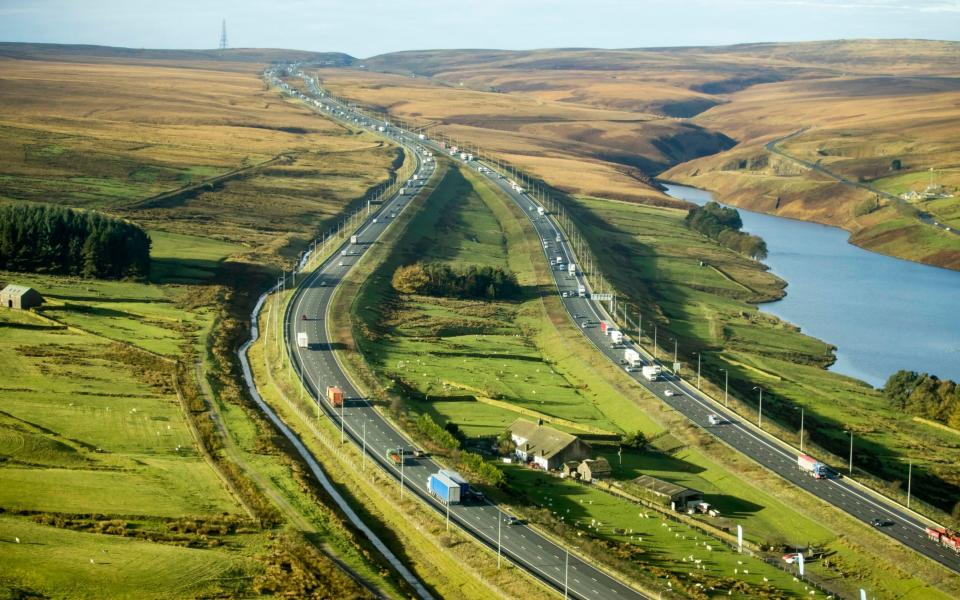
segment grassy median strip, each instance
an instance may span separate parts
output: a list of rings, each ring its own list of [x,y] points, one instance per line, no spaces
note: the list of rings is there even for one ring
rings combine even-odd
[[[324,417],[317,420],[316,406],[305,396],[301,386],[290,375],[286,353],[278,350],[275,337],[271,339],[270,325],[264,321],[266,336],[251,349],[251,361],[263,396],[298,433],[345,495],[352,498],[367,522],[411,567],[417,576],[441,596],[455,595],[467,598],[512,597],[547,598],[552,596],[541,585],[505,562],[504,568],[497,570],[495,556],[455,529],[448,533],[437,514],[407,493],[401,502],[396,482],[372,463],[363,464],[359,450],[349,444],[339,445],[339,430]],[[336,315],[341,302],[350,302],[352,288],[361,282],[374,264],[390,251],[391,245],[410,218],[405,210],[393,223],[390,229],[365,255],[363,260],[353,269],[338,291],[331,313]],[[278,308],[268,308],[263,315],[269,320],[269,311]],[[422,198],[411,202],[415,205],[423,202]]]
[[[783,553],[782,548],[816,546],[824,555],[807,565],[809,574],[830,587],[851,594],[868,579],[871,588],[911,597],[936,597],[942,592],[921,585],[912,572],[924,560],[829,509],[696,429],[599,355],[572,324],[552,287],[539,241],[520,210],[467,173],[476,193],[465,193],[456,185],[449,189],[456,202],[426,210],[422,221],[412,223],[402,243],[360,289],[354,304],[361,347],[379,374],[371,377],[393,404],[431,415],[440,425],[456,426],[465,445],[486,444],[517,414],[473,400],[476,395],[493,396],[560,417],[578,413],[585,423],[596,413],[618,431],[643,430],[663,452],[624,452],[621,466],[615,447],[595,445],[613,466],[615,478],[628,479],[645,472],[706,492],[706,499],[721,510],[720,526],[743,525],[748,540]],[[527,289],[543,291],[520,303],[486,303],[419,297],[398,300],[388,283],[395,267],[422,257],[476,257],[507,264]],[[554,494],[528,493],[521,503],[537,504],[547,526],[563,525],[568,509],[579,527],[606,523],[601,539],[640,546],[636,533],[651,522],[629,518],[637,511],[631,504],[605,496],[603,503],[583,494],[599,493],[568,482],[537,483],[511,468],[511,477],[523,482],[519,490],[554,490]],[[684,569],[682,556],[657,543],[658,552],[642,558],[665,573]],[[557,378],[575,391],[572,402],[555,402],[549,393],[537,399],[542,384]],[[869,567],[873,553],[863,551],[872,545],[884,548],[885,555],[897,556],[881,571]],[[719,552],[711,556],[713,577],[733,574]],[[926,582],[942,585],[950,580],[932,568],[924,572]],[[780,581],[788,590],[793,583],[763,574],[755,579],[764,585]],[[488,361],[496,376],[485,375],[470,362]],[[478,208],[481,204],[497,219],[495,229]],[[732,285],[726,275],[714,273],[721,284]],[[486,237],[477,236],[471,227],[483,227]],[[755,280],[750,288],[762,288],[763,280]],[[674,538],[678,551],[686,540]],[[500,257],[491,247],[501,245]],[[764,569],[747,567],[754,574]]]

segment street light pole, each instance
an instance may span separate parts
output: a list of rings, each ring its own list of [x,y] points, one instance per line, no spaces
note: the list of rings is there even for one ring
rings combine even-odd
[[[366,460],[367,460],[366,455],[367,454],[366,447],[366,420],[365,418],[362,424],[363,434],[363,445],[362,466],[362,470],[366,471],[365,470]]]
[[[673,339],[675,345],[674,360],[673,362],[676,363],[678,362],[678,342],[676,338]]]
[[[501,527],[503,519],[502,515],[498,515],[498,526],[497,545],[498,571],[501,566]]]
[[[725,385],[724,392],[725,390],[724,399],[725,407],[729,407],[728,400],[728,376],[729,374],[727,369],[721,369],[725,374]]]
[[[906,505],[909,510],[911,501],[911,495],[912,473],[912,459],[909,459],[908,474],[907,500]]]
[[[697,388],[699,391],[701,384],[701,358],[702,356],[700,352],[697,352],[698,361],[697,374]]]
[[[752,389],[759,390],[759,394],[758,417],[758,427],[762,429],[762,391],[763,393],[762,387],[756,386]]]
[[[564,581],[564,599],[567,600],[568,598],[568,578],[569,556],[569,551],[567,548],[565,555]]]
[[[654,327],[654,348],[653,346],[654,354],[654,360],[657,360],[657,325],[655,322]]]
[[[804,423],[805,409],[801,407],[801,415],[800,438],[800,449],[801,453],[803,452],[804,442]]]
[[[850,435],[850,441],[849,464],[849,474],[852,475],[853,467],[853,450],[854,434],[851,428]]]

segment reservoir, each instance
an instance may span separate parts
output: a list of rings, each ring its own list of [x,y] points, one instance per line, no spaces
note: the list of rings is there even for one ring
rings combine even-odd
[[[960,380],[960,272],[924,265],[873,253],[847,243],[848,233],[837,228],[752,212],[738,208],[743,222],[743,229],[764,239],[768,247],[768,257],[765,261],[771,271],[788,282],[785,299],[760,305],[761,310],[801,327],[803,332],[837,346],[837,361],[830,369],[862,380],[876,387],[882,386],[889,375],[900,369],[931,373],[942,379]],[[665,184],[668,195],[702,205],[713,199],[709,192],[679,185]]]

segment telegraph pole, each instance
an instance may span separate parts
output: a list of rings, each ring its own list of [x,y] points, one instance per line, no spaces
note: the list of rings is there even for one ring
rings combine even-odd
[[[913,458],[909,459],[908,476],[907,499],[907,503],[906,505],[909,510],[911,502],[912,466],[912,459]]]

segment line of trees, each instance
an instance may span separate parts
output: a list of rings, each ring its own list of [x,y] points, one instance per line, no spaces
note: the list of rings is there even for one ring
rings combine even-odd
[[[15,271],[66,274],[92,278],[143,278],[149,274],[151,240],[143,229],[131,223],[90,211],[76,211],[58,206],[17,204],[0,207],[0,269]]]
[[[471,265],[457,268],[441,263],[417,263],[397,268],[392,278],[392,285],[397,291],[407,294],[418,294],[465,299],[515,299],[520,296],[521,290],[514,273],[496,267]]]
[[[735,251],[758,260],[766,259],[768,253],[765,241],[758,236],[746,233],[741,230],[743,224],[740,215],[736,209],[724,207],[714,201],[691,209],[685,219],[686,226],[701,233],[727,247]]]
[[[883,393],[892,406],[904,413],[940,422],[954,428],[960,429],[960,385],[950,380],[941,380],[933,375],[911,371],[901,370],[890,376],[885,384]]]

